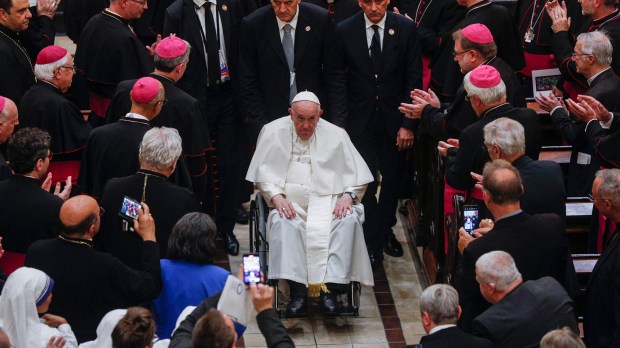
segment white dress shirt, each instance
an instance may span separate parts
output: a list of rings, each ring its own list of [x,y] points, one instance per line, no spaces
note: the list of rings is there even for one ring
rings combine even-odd
[[[295,41],[295,36],[299,13],[299,4],[297,7],[296,13],[292,20],[288,23],[281,20],[276,16],[276,18],[279,30],[280,39],[282,40],[284,36],[284,29],[283,29],[286,24],[290,24],[292,28],[291,30],[291,34],[293,42],[294,45]]]

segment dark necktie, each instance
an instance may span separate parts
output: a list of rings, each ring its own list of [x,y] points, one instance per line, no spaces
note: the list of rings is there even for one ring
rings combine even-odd
[[[283,28],[284,34],[282,40],[282,44],[285,55],[289,69],[290,73],[295,73],[294,62],[294,45],[292,37],[292,27],[290,24],[286,24]],[[289,103],[296,96],[297,92],[295,79],[291,78],[290,80],[289,93]]]
[[[209,86],[214,87],[220,79],[219,45],[217,40],[216,31],[216,27],[213,18],[213,13],[211,10],[211,2],[206,2],[203,6],[205,9],[205,33],[206,37],[207,63],[209,82]]]
[[[371,42],[370,49],[370,55],[374,70],[375,75],[379,75],[381,64],[381,43],[378,29],[380,28],[376,25],[371,25],[374,32]]]

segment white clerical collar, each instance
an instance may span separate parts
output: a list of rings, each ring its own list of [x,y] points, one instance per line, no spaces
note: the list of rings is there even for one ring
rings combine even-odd
[[[119,14],[118,13],[113,11],[109,8],[104,9],[108,12],[117,16],[124,19],[124,17]]]
[[[149,121],[148,118],[142,115],[136,113],[132,113],[130,112],[125,115],[126,118]]]
[[[374,23],[364,14],[365,23],[366,25],[366,29],[371,28],[372,25],[377,25],[379,28],[384,29],[385,29],[385,23],[387,15],[388,14],[384,14],[383,18],[377,23],[376,24]]]
[[[434,328],[430,330],[428,334],[430,335],[441,330],[446,329],[452,327],[456,327],[456,325],[454,324],[446,324],[444,325],[439,325],[434,327]]]
[[[610,69],[611,69],[611,67],[607,67],[609,68],[603,70],[599,72],[587,79],[588,86],[589,85],[591,85],[594,80],[595,79],[601,74],[606,71]]]
[[[298,20],[299,12],[299,5],[297,5],[297,8],[296,13],[291,22],[288,22],[288,23],[281,20],[276,16],[276,18],[278,25],[279,30],[283,30],[283,27],[287,24],[291,25],[291,26],[295,31]]]

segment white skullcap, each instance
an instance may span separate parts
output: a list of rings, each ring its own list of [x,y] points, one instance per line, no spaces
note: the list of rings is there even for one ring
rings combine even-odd
[[[321,105],[319,100],[317,96],[313,93],[308,91],[302,91],[295,96],[291,103],[292,104],[296,102],[303,101],[309,101],[315,103],[320,106]]]

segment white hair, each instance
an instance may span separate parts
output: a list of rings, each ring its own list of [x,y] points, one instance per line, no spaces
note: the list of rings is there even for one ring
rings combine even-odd
[[[511,157],[520,154],[525,153],[525,142],[524,127],[517,121],[504,117],[502,117],[487,124],[484,128],[484,142],[489,145],[498,145],[504,155]]]
[[[139,152],[139,160],[141,165],[149,165],[157,169],[163,170],[171,167],[181,155],[182,151],[182,141],[177,129],[166,127],[159,128],[155,127],[146,132],[140,145]]]
[[[607,34],[603,31],[595,31],[591,32],[583,33],[577,37],[577,41],[582,43],[582,54],[590,54],[594,56],[599,64],[606,66],[611,65],[612,61],[613,47]]]
[[[486,284],[494,284],[496,289],[499,291],[505,291],[512,283],[521,278],[521,276],[511,255],[504,251],[496,250],[487,253],[481,256],[475,263],[476,273],[479,282]]]
[[[68,54],[61,59],[55,62],[47,64],[36,64],[34,68],[34,73],[35,77],[39,80],[47,81],[51,81],[54,76],[54,70],[59,67],[64,66],[68,60]]]
[[[480,99],[483,104],[489,104],[500,101],[502,98],[506,98],[506,86],[502,79],[497,86],[486,88],[480,88],[475,86],[471,83],[470,78],[471,71],[464,76],[463,84],[464,88],[469,96],[476,95]]]
[[[419,299],[420,303],[420,311],[428,313],[433,323],[438,324],[456,323],[458,319],[458,315],[459,297],[457,291],[452,286],[445,284],[437,284],[430,286],[423,291]]]

